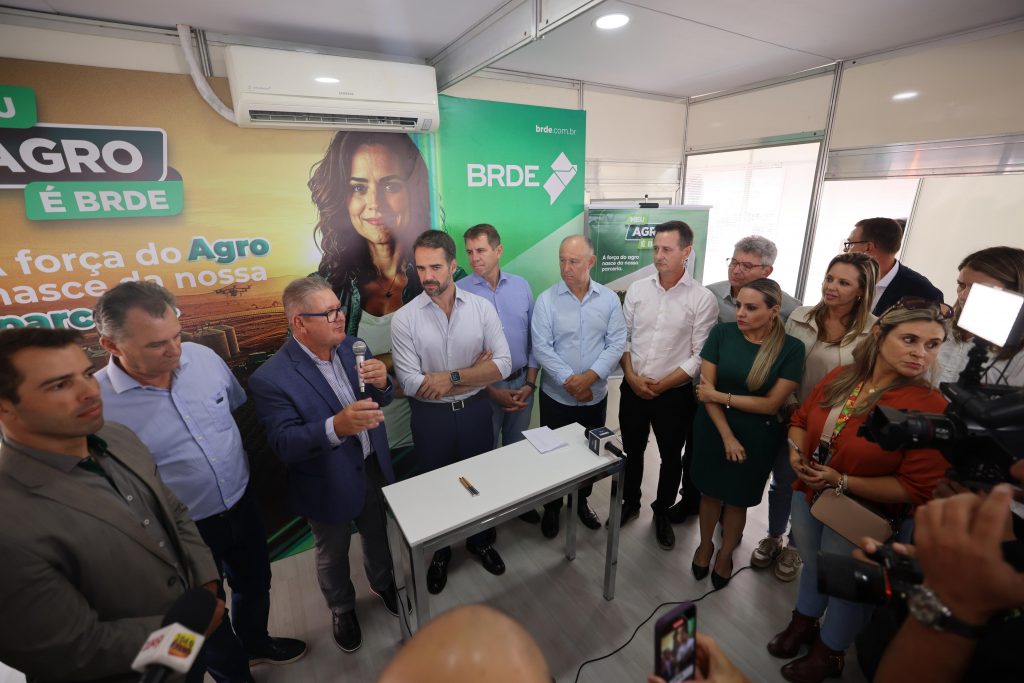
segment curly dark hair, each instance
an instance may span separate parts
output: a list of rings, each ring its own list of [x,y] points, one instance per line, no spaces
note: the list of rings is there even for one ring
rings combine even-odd
[[[430,211],[428,170],[418,148],[406,134],[350,131],[340,131],[333,138],[326,151],[324,158],[313,166],[308,184],[312,200],[318,209],[318,221],[314,231],[314,238],[323,255],[317,272],[328,280],[334,288],[341,286],[346,278],[354,275],[360,284],[377,276],[362,237],[356,232],[349,215],[348,204],[351,197],[349,178],[353,156],[360,147],[366,145],[379,145],[385,147],[400,164],[409,197],[408,235],[396,235],[395,249],[400,263],[408,260],[411,255],[411,245],[419,233],[430,227]]]

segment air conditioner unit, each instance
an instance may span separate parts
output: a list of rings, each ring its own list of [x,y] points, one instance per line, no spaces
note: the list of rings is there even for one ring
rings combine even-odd
[[[236,120],[239,126],[300,129],[328,129],[407,132],[435,132],[439,124],[437,89],[434,67],[422,65],[362,59],[240,46],[227,46],[225,59]]]

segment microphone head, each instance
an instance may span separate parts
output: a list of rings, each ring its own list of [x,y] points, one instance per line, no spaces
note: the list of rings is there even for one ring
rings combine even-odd
[[[365,342],[361,340],[356,340],[352,346],[352,351],[355,356],[365,356],[367,352],[367,346]]]
[[[203,588],[194,588],[185,592],[173,603],[163,619],[162,626],[177,623],[197,633],[201,634],[205,632],[213,617],[216,608],[217,596]]]

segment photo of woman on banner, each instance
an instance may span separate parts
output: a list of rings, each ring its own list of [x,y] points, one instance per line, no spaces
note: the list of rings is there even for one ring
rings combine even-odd
[[[420,233],[431,228],[429,168],[415,142],[405,133],[339,131],[334,135],[323,158],[313,166],[308,186],[319,217],[313,234],[322,256],[317,273],[329,280],[346,315],[346,334],[363,339],[376,357],[392,372],[391,347],[391,319],[396,311],[423,291],[413,262],[412,245]],[[409,402],[397,391],[396,400],[384,408],[389,443],[396,465],[412,449]],[[455,274],[456,280],[465,275],[461,268]]]

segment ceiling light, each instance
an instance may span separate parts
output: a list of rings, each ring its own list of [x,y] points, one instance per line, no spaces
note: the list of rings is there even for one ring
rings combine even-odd
[[[340,82],[338,78],[330,77],[323,76],[321,77],[316,77],[314,80],[319,83],[330,84],[335,84]]]
[[[594,22],[597,28],[605,30],[611,30],[620,28],[629,23],[630,19],[627,15],[619,13],[614,13],[601,16]]]
[[[896,94],[892,96],[892,100],[897,101],[907,100],[912,99],[917,97],[919,93],[916,91],[905,91]]]

